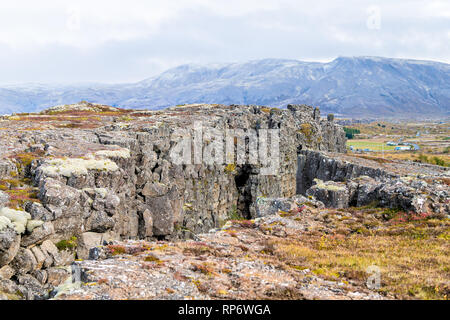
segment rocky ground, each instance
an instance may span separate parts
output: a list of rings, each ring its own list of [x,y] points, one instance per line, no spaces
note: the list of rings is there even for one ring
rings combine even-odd
[[[313,210],[306,209],[301,213],[284,217],[276,215],[251,221],[231,221],[221,230],[214,230],[207,234],[198,234],[195,239],[181,242],[158,242],[154,243],[139,241],[115,242],[97,249],[99,259],[76,262],[74,270],[79,268],[82,282],[60,287],[61,291],[57,295],[56,299],[386,299],[387,297],[371,291],[360,284],[350,283],[343,278],[330,281],[316,275],[312,270],[291,264],[287,261],[280,260],[274,244],[288,237],[292,240],[306,230],[314,230],[321,226],[320,217],[314,217]]]
[[[113,242],[91,249],[91,260],[78,261],[72,266],[73,276],[57,289],[56,299],[371,299],[446,298],[450,292],[449,273],[449,219],[440,220],[420,219],[399,223],[399,218],[386,218],[386,211],[372,208],[365,208],[342,210],[325,209],[321,203],[304,197],[297,197],[293,199],[271,199],[260,205],[261,211],[266,216],[252,220],[235,220],[227,222],[223,228],[195,236],[195,240],[172,242],[156,242],[134,241]],[[369,268],[374,265],[380,268],[380,287],[369,289],[367,281],[372,274]],[[278,210],[273,214],[277,202],[288,211]]]
[[[338,299],[447,298],[449,278],[449,173],[448,168],[403,162],[382,162],[345,155],[344,131],[330,119],[320,119],[320,110],[307,106],[290,106],[285,110],[255,106],[189,105],[157,111],[127,110],[83,102],[76,105],[54,107],[37,114],[19,114],[0,117],[0,299],[207,299],[211,298],[242,299]],[[280,167],[277,175],[264,175],[262,165],[225,163],[176,164],[170,156],[180,139],[197,134],[191,124],[200,120],[205,127],[254,130],[261,134],[263,129],[280,129]],[[369,290],[366,283],[371,265],[381,269],[381,288]],[[203,147],[206,151],[211,143],[208,135]],[[235,137],[233,145],[236,151],[241,141]],[[225,143],[227,138],[218,136],[219,142]]]

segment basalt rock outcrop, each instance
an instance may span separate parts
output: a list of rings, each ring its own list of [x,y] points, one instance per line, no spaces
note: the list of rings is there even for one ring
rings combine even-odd
[[[239,218],[271,220],[274,215],[300,214],[307,207],[314,207],[318,213],[325,207],[341,208],[372,205],[440,217],[449,216],[448,168],[404,163],[379,163],[345,155],[345,133],[332,117],[322,120],[318,108],[291,105],[285,110],[255,106],[191,105],[179,106],[160,111],[126,110],[82,102],[72,106],[60,106],[35,114],[20,114],[0,118],[0,299],[37,299],[54,297],[56,286],[71,286],[66,280],[77,270],[69,267],[76,260],[102,260],[104,247],[113,248],[118,255],[122,247],[113,247],[121,241],[148,241],[160,243],[154,240],[198,239],[207,232],[211,238],[227,221]],[[283,239],[286,230],[274,227],[272,231]]]
[[[449,189],[445,179],[449,176],[448,168],[425,165],[410,164],[408,168],[408,174],[403,174],[390,170],[389,165],[385,168],[375,165],[373,161],[368,161],[364,164],[344,160],[337,156],[333,157],[320,152],[308,150],[300,152],[298,161],[297,184],[297,193],[309,195],[322,202],[328,207],[341,208],[352,206],[358,207],[372,205],[416,213],[425,213],[432,216],[443,217],[450,215]]]
[[[290,106],[285,110],[253,106],[194,105],[175,107],[155,112],[114,109],[84,103],[82,107],[55,108],[38,114],[15,115],[1,120],[0,199],[0,277],[4,283],[1,296],[9,298],[49,298],[53,289],[71,273],[58,267],[72,263],[75,258],[88,259],[93,248],[113,240],[128,239],[159,239],[192,238],[197,234],[218,227],[228,218],[238,215],[248,218],[257,217],[256,200],[260,197],[293,197],[296,193],[297,156],[301,150],[310,149],[337,152],[345,152],[345,136],[342,128],[331,121],[321,120],[319,110],[306,106]],[[259,160],[263,158],[262,152],[272,159],[279,153],[274,172],[265,173],[267,162],[250,160],[240,163],[229,158],[228,142],[236,155],[240,147],[250,158],[256,149]],[[190,159],[179,164],[173,155],[186,158],[185,154],[178,154],[180,143],[192,141],[196,137],[201,139],[200,153],[193,153]],[[227,130],[235,130],[244,135],[228,135]],[[267,141],[261,139],[271,129],[273,133],[267,134]],[[196,147],[189,145],[183,152]],[[200,137],[198,129],[199,122],[202,129]],[[215,161],[209,161],[207,155],[211,155]]]

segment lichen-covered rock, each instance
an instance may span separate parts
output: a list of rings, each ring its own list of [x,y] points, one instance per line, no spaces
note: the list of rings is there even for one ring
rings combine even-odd
[[[19,248],[18,252],[14,258],[11,263],[11,267],[15,269],[17,275],[18,274],[25,274],[30,272],[34,270],[36,270],[37,264],[36,258],[30,249],[23,248]]]
[[[52,260],[52,265],[59,266],[62,264],[61,258],[58,250],[56,246],[49,240],[45,240],[40,246],[40,248],[44,254],[47,254]]]
[[[35,229],[43,225],[44,223],[44,221],[38,220],[34,220],[32,219],[27,221],[26,229],[28,233],[32,233],[34,229]]]
[[[348,207],[349,203],[349,193],[347,188],[345,184],[333,182],[332,181],[324,182],[319,179],[315,179],[316,184],[307,190],[306,194],[312,196],[318,200],[324,203],[326,207],[340,208],[344,208]]]
[[[104,235],[100,233],[90,232],[85,232],[79,236],[77,246],[77,255],[78,259],[88,259],[89,257],[89,251],[93,248],[99,246],[103,244],[103,239]]]
[[[257,217],[263,217],[276,214],[278,211],[288,212],[294,209],[297,205],[293,199],[285,198],[270,198],[258,197],[256,204],[256,211]]]
[[[335,157],[331,157],[324,153],[312,150],[300,150],[298,157],[298,169],[296,175],[297,194],[305,194],[308,189],[314,184],[314,179],[319,179],[323,181],[336,181],[341,182],[362,176],[366,176],[374,178],[379,178],[383,177],[390,178],[394,178],[398,176],[376,167],[366,166],[355,163],[344,161]]]
[[[325,205],[320,201],[319,201],[312,196],[306,196],[298,194],[291,198],[298,204],[296,205],[307,205],[320,209],[325,208]]]
[[[13,277],[15,273],[15,271],[11,266],[7,265],[0,267],[0,279],[3,279],[8,280],[12,278],[10,277]]]
[[[1,208],[7,205],[9,201],[9,197],[7,193],[0,191],[0,208]]]
[[[31,275],[27,274],[25,275],[18,275],[17,279],[19,284],[26,288],[26,296],[27,300],[39,300],[48,298],[48,292],[44,286],[35,278]]]
[[[114,171],[118,169],[116,163],[110,160],[104,159],[90,159],[74,158],[72,159],[53,159],[46,162],[40,169],[43,175],[50,177],[57,177],[62,176],[67,177],[83,175],[88,175],[89,170],[104,171]]]
[[[151,212],[152,216],[153,231],[153,235],[159,236],[170,235],[173,231],[175,222],[176,210],[181,210],[182,208],[176,207],[176,203],[177,199],[172,199],[170,194],[158,197],[151,197],[146,199],[147,208]]]
[[[20,210],[11,209],[6,207],[0,209],[0,217],[4,217],[10,220],[10,221],[14,227],[15,231],[20,234],[26,233],[25,232],[28,221],[31,219],[31,215],[28,212]]]
[[[44,207],[41,203],[33,202],[29,202],[26,206],[26,211],[30,213],[32,219],[35,220],[46,221],[50,221],[54,220],[54,216],[51,212],[44,208]]]
[[[65,268],[60,268],[55,267],[47,269],[47,283],[55,287],[60,285],[62,283],[71,275],[67,269]]]
[[[20,247],[21,236],[17,232],[11,228],[7,228],[0,232],[0,267],[5,265],[11,262],[17,254]]]
[[[16,275],[30,275],[34,278],[22,277],[20,288],[28,299],[38,295],[37,284],[57,283],[48,268],[73,263],[75,250],[79,259],[88,259],[93,248],[113,239],[166,239],[189,238],[217,227],[235,211],[245,218],[256,217],[255,199],[263,195],[269,198],[292,197],[296,192],[297,153],[301,148],[332,151],[345,151],[345,137],[341,126],[320,119],[320,111],[311,107],[290,105],[286,110],[253,106],[215,106],[199,104],[187,107],[178,107],[137,116],[135,121],[124,123],[119,117],[99,115],[102,125],[92,129],[72,128],[70,116],[66,119],[70,125],[56,128],[46,112],[34,115],[47,120],[40,130],[18,130],[18,125],[29,129],[29,122],[5,120],[14,128],[6,133],[0,131],[0,146],[10,153],[0,156],[0,178],[20,179],[20,192],[26,193],[27,201],[12,204],[6,193],[0,193],[0,206],[1,210],[0,219],[0,234],[6,232],[15,239],[0,249],[0,260],[14,268]],[[211,143],[208,128],[215,128],[225,134],[228,129],[250,131],[262,136],[266,129],[279,129],[279,144],[280,156],[275,163],[279,172],[267,175],[265,164],[251,162],[232,164],[224,161],[215,163],[194,159],[193,163],[179,164],[172,157],[180,140],[197,134],[196,127],[191,124],[201,121],[205,130],[199,137],[203,140],[202,155],[217,152],[210,147],[221,143],[224,147],[229,137],[218,135]],[[77,236],[77,248],[58,251],[54,243]],[[84,107],[83,103],[78,111],[91,112],[100,106]],[[246,143],[245,137],[236,137],[235,153],[242,142]],[[67,112],[65,106],[48,112]],[[118,112],[101,106],[100,111]],[[9,209],[9,207],[22,208],[26,211]],[[31,287],[30,293],[22,288]]]
[[[49,238],[50,236],[54,234],[55,230],[52,222],[46,222],[40,221],[42,222],[39,227],[34,228],[32,232],[28,235],[23,236],[22,239],[21,245],[27,247],[34,244],[38,244]],[[29,220],[28,224],[31,221],[36,221],[34,220]]]
[[[24,295],[20,287],[16,283],[11,280],[5,279],[1,279],[0,277],[0,295],[3,295],[5,300],[20,300],[24,298]]]
[[[140,233],[143,239],[144,238],[153,236],[153,219],[150,210],[146,209],[142,214],[142,219],[144,223],[140,224],[142,229],[142,230]]]
[[[401,164],[384,169],[380,168],[378,163],[369,161],[341,156],[347,160],[342,161],[338,155],[333,158],[326,154],[313,151],[301,151],[299,157],[299,166],[297,176],[297,188],[301,193],[311,195],[323,202],[329,207],[344,208],[350,206],[361,206],[377,204],[378,206],[399,209],[409,212],[420,213],[426,213],[430,216],[439,217],[444,217],[450,213],[450,209],[448,200],[449,194],[448,186],[439,179],[432,179],[434,183],[427,183],[420,177],[423,168],[414,168],[415,164],[405,166],[405,170],[397,170],[403,168]],[[441,175],[447,180],[448,168],[434,168],[433,174]]]
[[[13,229],[14,227],[14,226],[9,218],[2,216],[0,216],[0,232],[6,229],[6,228],[10,228]]]
[[[46,284],[48,278],[48,274],[46,270],[37,270],[32,273],[33,277],[37,279],[42,285]]]
[[[115,224],[115,222],[113,218],[109,217],[107,213],[102,211],[94,211],[89,218],[86,223],[86,230],[94,232],[103,233],[113,228]]]
[[[42,251],[39,247],[40,246],[35,246],[30,249],[33,254],[34,254],[37,264],[35,269],[38,270],[42,268],[46,259],[46,257]]]
[[[302,148],[309,148],[332,151],[345,151],[345,137],[341,127],[329,121],[320,120],[320,111],[311,107],[290,105],[287,110],[271,109],[254,106],[222,106],[196,105],[183,108],[172,108],[157,114],[164,120],[150,125],[129,123],[126,127],[114,124],[91,132],[83,132],[83,141],[68,131],[67,136],[75,140],[76,148],[72,149],[61,143],[62,137],[45,136],[47,145],[55,147],[52,152],[61,155],[55,159],[45,159],[35,165],[31,171],[34,181],[40,188],[39,198],[43,205],[43,210],[37,205],[27,211],[33,212],[33,219],[53,221],[56,233],[61,238],[89,231],[102,232],[111,231],[119,237],[127,238],[148,237],[191,237],[190,233],[203,232],[218,226],[220,220],[226,219],[233,207],[243,212],[243,216],[256,217],[255,202],[258,196],[265,195],[272,197],[292,197],[295,193],[295,176],[297,168],[297,151]],[[239,165],[232,168],[224,164],[198,164],[176,165],[170,158],[174,147],[184,135],[179,135],[176,130],[187,130],[187,134],[194,134],[193,119],[204,121],[203,125],[225,130],[230,129],[280,129],[280,158],[283,162],[278,176],[264,176],[259,165]],[[75,152],[84,148],[85,152]],[[172,115],[165,118],[165,113]]]

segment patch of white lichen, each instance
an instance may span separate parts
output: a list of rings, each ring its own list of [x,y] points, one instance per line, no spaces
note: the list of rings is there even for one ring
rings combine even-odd
[[[45,175],[53,177],[61,176],[69,177],[73,175],[77,176],[82,175],[87,175],[89,170],[106,171],[115,171],[119,169],[116,163],[108,159],[94,159],[70,158],[68,159],[55,159],[49,160],[43,165],[42,170]]]
[[[32,220],[31,215],[27,212],[21,210],[17,210],[5,207],[0,209],[0,231],[1,231],[8,227],[12,228],[19,234],[24,234],[26,229],[28,232],[32,232],[35,228],[40,226],[45,222],[38,220]]]
[[[105,198],[108,193],[108,190],[105,188],[84,188],[83,191],[90,192],[94,192],[102,198]]]
[[[119,148],[121,149],[111,150],[102,150],[95,152],[96,157],[97,156],[111,158],[123,158],[127,159],[130,158],[130,150],[129,150],[125,148]]]
[[[47,160],[43,165],[41,169],[45,175],[53,177],[62,176],[69,177],[73,175],[77,176],[88,174],[88,170],[107,171],[115,171],[119,169],[116,163],[108,158],[121,158],[126,159],[130,158],[130,150],[125,148],[120,148],[112,150],[101,150],[88,155],[84,158],[62,158]]]
[[[316,178],[316,179],[312,180],[315,182],[315,187],[322,189],[333,191],[345,191],[345,188],[342,186],[340,186],[335,183],[329,183],[324,182],[321,180]]]

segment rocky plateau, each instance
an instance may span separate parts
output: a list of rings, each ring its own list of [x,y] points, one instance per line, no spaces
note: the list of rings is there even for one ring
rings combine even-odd
[[[336,223],[358,222],[358,215],[368,210],[376,216],[369,231],[385,230],[380,221],[389,220],[388,215],[402,211],[408,217],[425,217],[435,222],[440,234],[448,233],[449,205],[449,168],[408,162],[380,162],[347,156],[343,128],[335,123],[332,116],[322,120],[319,109],[304,105],[290,105],[285,109],[256,106],[198,104],[178,106],[156,111],[131,110],[83,102],[74,105],[57,106],[38,113],[14,114],[0,118],[0,299],[352,299],[394,299],[396,294],[368,289],[364,284],[344,274],[335,279],[317,268],[298,266],[286,252],[287,240],[302,242],[305,235],[330,235],[340,230]],[[267,174],[265,165],[251,160],[252,146],[270,156],[278,155],[276,174]],[[202,141],[200,151],[190,144],[179,154],[180,142],[192,141],[197,137]],[[278,140],[271,135],[269,148],[261,140],[269,130],[278,134]],[[246,162],[236,162],[239,149],[250,156]],[[357,228],[346,227],[345,235],[354,233]],[[227,130],[245,134],[228,137]],[[206,161],[208,154],[221,161]],[[444,284],[449,281],[448,272],[444,277]],[[188,161],[177,163],[180,157]]]

